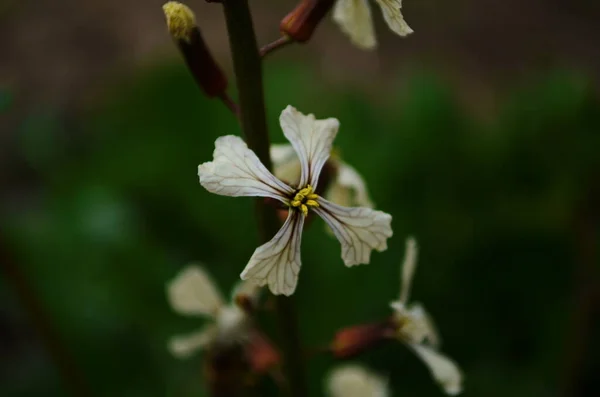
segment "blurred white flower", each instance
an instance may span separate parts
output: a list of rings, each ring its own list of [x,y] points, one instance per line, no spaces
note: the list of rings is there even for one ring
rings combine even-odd
[[[392,302],[391,306],[394,310],[394,321],[396,325],[397,337],[402,341],[421,358],[428,367],[434,379],[440,384],[447,394],[452,395],[459,394],[462,390],[462,373],[455,362],[437,351],[440,341],[432,320],[423,307],[417,303],[408,304],[411,283],[416,269],[418,250],[417,243],[412,237],[406,240],[406,250],[402,272],[402,286],[399,300]]]
[[[344,207],[331,202],[315,194],[321,171],[330,155],[333,141],[339,128],[338,119],[316,120],[313,114],[304,115],[289,105],[281,114],[280,123],[285,136],[291,143],[300,161],[301,175],[298,184],[293,187],[276,178],[260,161],[254,152],[250,150],[241,138],[231,135],[218,138],[215,143],[214,160],[200,165],[198,171],[201,185],[213,193],[228,196],[251,196],[268,197],[279,201],[289,208],[287,219],[273,239],[255,250],[241,276],[245,280],[251,280],[261,286],[267,285],[274,294],[291,295],[295,290],[301,265],[300,254],[301,236],[305,219],[310,209],[320,216],[330,227],[342,246],[342,258],[346,266],[370,263],[371,250],[384,251],[387,247],[387,238],[392,236],[391,215],[363,207]]]
[[[251,323],[247,314],[234,303],[226,304],[214,283],[202,267],[195,265],[190,265],[185,268],[171,281],[167,285],[167,296],[170,304],[174,311],[182,315],[205,317],[209,319],[209,323],[200,330],[187,335],[173,337],[169,342],[169,349],[173,355],[179,358],[185,358],[197,351],[216,344],[227,345],[246,341],[250,337]],[[233,290],[232,301],[241,296],[247,299],[258,300],[259,287],[248,282],[241,282]]]
[[[340,157],[334,151],[327,162],[327,166],[331,166],[332,179],[323,195],[328,200],[343,206],[358,206],[362,207],[373,208],[374,206],[369,196],[365,181],[362,177],[353,167],[342,161]],[[281,180],[291,184],[296,184],[300,181],[301,173],[301,166],[300,161],[292,145],[288,144],[272,144],[270,150],[271,157],[273,162],[274,175]]]
[[[389,394],[386,380],[363,367],[359,365],[354,365],[350,364],[339,367],[333,370],[330,374],[327,381],[327,388],[329,396],[334,397],[387,397]]]
[[[338,23],[342,31],[349,36],[353,44],[363,49],[372,49],[376,47],[376,40],[370,6],[367,0],[337,0],[334,7],[333,16],[334,20]],[[406,36],[413,32],[405,21],[401,12],[402,4],[402,0],[375,0],[381,8],[384,18],[387,24],[392,31],[401,36]]]

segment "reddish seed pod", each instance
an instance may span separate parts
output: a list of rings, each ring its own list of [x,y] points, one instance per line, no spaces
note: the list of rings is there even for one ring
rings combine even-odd
[[[312,36],[317,27],[321,21],[334,5],[334,0],[302,0],[289,14],[284,17],[280,24],[280,29],[283,34],[288,36],[294,41],[302,43],[308,41]]]
[[[334,337],[334,339],[330,346],[331,353],[337,358],[350,358],[364,351],[389,338],[392,325],[387,320],[386,322],[353,326],[344,328],[338,331]]]

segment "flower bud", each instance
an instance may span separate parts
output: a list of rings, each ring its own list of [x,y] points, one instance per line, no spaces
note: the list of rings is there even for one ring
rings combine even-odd
[[[165,14],[168,29],[183,56],[187,66],[197,83],[207,96],[212,97],[219,96],[224,93],[227,87],[227,79],[212,56],[196,24],[195,17],[192,11],[185,5],[181,3],[172,1],[163,5],[163,10]]]
[[[341,329],[336,334],[333,341],[330,346],[330,350],[336,358],[347,358],[352,357],[381,342],[389,338],[394,332],[389,321],[381,323],[369,324],[354,326]]]
[[[300,43],[308,41],[321,21],[334,5],[334,0],[302,0],[289,14],[284,17],[280,24],[280,28],[281,32],[289,37],[293,40]]]

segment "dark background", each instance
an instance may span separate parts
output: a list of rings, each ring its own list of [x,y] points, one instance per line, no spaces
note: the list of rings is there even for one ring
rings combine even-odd
[[[412,295],[430,310],[443,337],[443,351],[456,360],[465,372],[465,396],[591,396],[599,393],[599,313],[600,110],[598,96],[600,65],[600,4],[596,1],[404,0],[404,15],[416,33],[404,40],[389,32],[373,2],[380,48],[374,53],[356,50],[328,18],[309,44],[292,46],[270,57],[265,64],[267,110],[273,142],[284,142],[277,120],[280,111],[289,103],[320,118],[337,117],[342,123],[336,144],[345,159],[364,174],[377,207],[393,215],[394,236],[386,253],[373,254],[371,265],[346,270],[339,256],[339,244],[325,233],[320,220],[304,232],[302,259],[304,264],[297,292],[302,335],[307,346],[323,346],[339,327],[381,319],[389,314],[388,303],[397,296],[405,236],[416,235],[422,253]],[[169,336],[194,330],[202,322],[174,315],[165,299],[164,286],[188,261],[202,261],[227,294],[257,244],[252,200],[224,198],[209,194],[197,184],[197,164],[210,160],[217,136],[239,132],[235,121],[220,103],[205,99],[197,89],[165,30],[160,1],[7,0],[0,2],[0,214],[2,277],[0,281],[0,396],[68,396],[64,381],[65,351],[74,358],[65,372],[84,377],[92,396],[202,396],[201,357],[178,362],[165,351]],[[433,396],[442,394],[418,359],[399,344],[370,351],[357,359],[390,378],[395,396]],[[220,6],[189,0],[212,51],[229,74],[231,64]],[[291,1],[252,0],[259,43],[277,38],[279,20],[295,3]],[[326,372],[335,364],[324,355],[310,362],[311,394],[321,396]]]

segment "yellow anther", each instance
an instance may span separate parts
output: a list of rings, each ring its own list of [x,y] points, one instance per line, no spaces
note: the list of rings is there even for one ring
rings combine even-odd
[[[304,203],[308,206],[311,207],[319,207],[319,203],[317,201],[313,200],[308,200]]]
[[[163,10],[165,14],[168,29],[171,35],[177,40],[181,40],[190,43],[192,32],[196,26],[195,16],[191,9],[182,3],[172,1],[163,5]]]
[[[309,207],[319,207],[317,200],[319,196],[313,192],[312,186],[308,185],[304,188],[299,190],[295,195],[291,201],[290,204],[291,207],[299,208],[300,211],[307,216]]]

